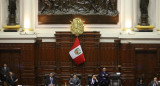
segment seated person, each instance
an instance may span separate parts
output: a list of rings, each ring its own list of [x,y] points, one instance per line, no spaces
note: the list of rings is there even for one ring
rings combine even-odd
[[[9,76],[7,76],[6,81],[8,86],[16,86],[16,83],[18,80],[15,75],[11,72],[9,72]]]
[[[6,80],[7,76],[9,76],[10,68],[6,65],[8,64],[3,64],[3,66],[1,70],[2,78],[3,83],[2,81],[3,85]]]
[[[88,79],[88,86],[98,86],[98,79],[97,79],[95,74],[93,74],[91,78]]]
[[[77,77],[76,73],[75,75],[74,73],[72,78],[70,78],[69,82],[70,86],[80,86],[81,84],[81,80]]]
[[[150,82],[148,86],[160,86],[160,83],[158,82],[157,77],[154,77],[152,81]]]
[[[57,84],[56,78],[55,77],[53,73],[50,73],[47,77],[46,75],[45,84],[47,86],[56,86]]]
[[[136,86],[145,86],[143,79],[144,78],[139,78],[139,79]]]
[[[100,71],[100,79],[99,83],[100,81],[100,86],[108,86],[109,84],[108,76],[109,76],[107,72],[106,73],[106,68],[103,68],[101,73]]]
[[[3,84],[2,75],[0,73],[0,86]]]

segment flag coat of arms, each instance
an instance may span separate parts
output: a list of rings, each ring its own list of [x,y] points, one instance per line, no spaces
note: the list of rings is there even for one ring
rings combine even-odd
[[[79,42],[79,41],[78,37],[77,37],[69,53],[71,57],[77,65],[79,65],[84,62],[85,62],[85,60],[81,46]]]

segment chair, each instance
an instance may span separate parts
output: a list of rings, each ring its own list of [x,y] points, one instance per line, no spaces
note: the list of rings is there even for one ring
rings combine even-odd
[[[89,74],[88,77],[88,79],[92,78],[92,74]],[[95,74],[96,77],[99,81],[99,74]]]
[[[46,83],[46,78],[50,75],[48,74],[44,74],[44,85],[47,86]]]
[[[76,74],[77,76],[80,80],[80,81],[81,83],[82,76],[81,74]],[[71,78],[73,78],[73,75],[75,74],[71,74],[70,77]],[[81,86],[81,84],[80,82],[80,86]],[[70,86],[70,84],[68,85]]]
[[[76,74],[79,79],[81,80],[82,76],[81,74]],[[71,74],[70,78],[74,77],[73,76],[73,74]]]
[[[49,75],[49,72],[48,74],[44,74],[44,85],[47,86],[46,83],[47,81],[46,80]],[[55,78],[55,73],[53,73],[54,75]],[[55,85],[58,86],[58,83]]]
[[[88,76],[88,80],[92,78],[92,74],[89,74]],[[97,73],[96,76],[97,80],[99,80],[99,75]],[[86,86],[90,86],[88,84],[88,82]]]

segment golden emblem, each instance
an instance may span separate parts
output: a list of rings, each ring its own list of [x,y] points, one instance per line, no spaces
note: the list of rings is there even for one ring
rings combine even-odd
[[[78,36],[84,32],[84,26],[83,21],[79,18],[75,18],[75,20],[74,18],[72,22],[71,20],[71,30],[72,34],[76,34],[74,35]]]

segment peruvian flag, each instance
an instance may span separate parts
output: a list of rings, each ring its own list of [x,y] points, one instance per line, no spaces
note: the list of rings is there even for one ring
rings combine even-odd
[[[81,46],[79,42],[79,41],[78,37],[77,37],[69,53],[71,57],[77,65],[81,64],[81,63],[85,62],[85,60]]]

